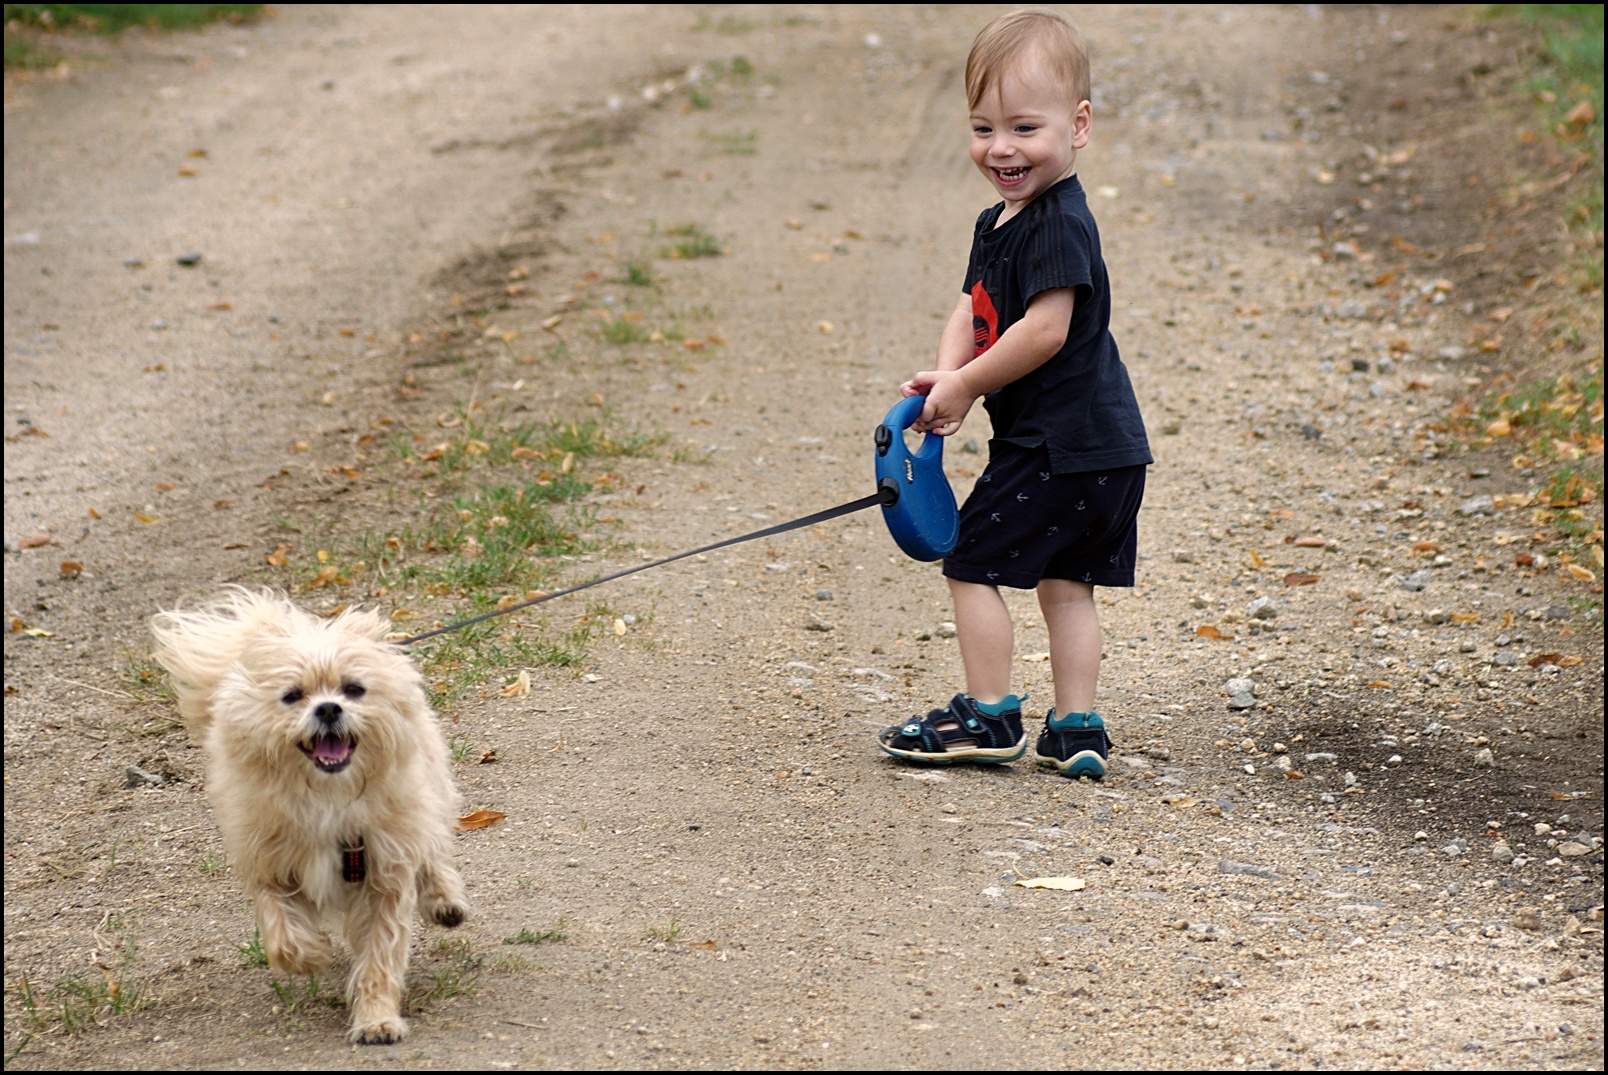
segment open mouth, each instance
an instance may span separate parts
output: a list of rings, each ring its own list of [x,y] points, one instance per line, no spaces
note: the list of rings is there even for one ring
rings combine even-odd
[[[349,764],[356,745],[356,736],[339,736],[328,733],[319,733],[308,743],[297,744],[303,753],[307,755],[321,771],[329,773],[339,772]]]
[[[1011,168],[994,168],[993,170],[1001,185],[1011,186],[1023,182],[1031,168],[1024,166]]]

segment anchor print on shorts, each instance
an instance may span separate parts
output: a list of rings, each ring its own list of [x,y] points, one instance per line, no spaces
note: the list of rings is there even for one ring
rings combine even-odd
[[[1039,472],[1039,477],[1041,481],[1048,481],[1051,477],[1051,473],[1047,472]]]
[[[1015,499],[1019,502],[1024,502],[1030,499],[1026,493],[1018,492]]]
[[[1106,484],[1108,480],[1108,476],[1099,476],[1096,483],[1102,486]]]
[[[1092,583],[1092,573],[1086,571],[1081,581],[1083,581],[1086,583]]]
[[[1080,500],[1075,506],[1075,510],[1080,511],[1084,511],[1086,508],[1086,501]]]

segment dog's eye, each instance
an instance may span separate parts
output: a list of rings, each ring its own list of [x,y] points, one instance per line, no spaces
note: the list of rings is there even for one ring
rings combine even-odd
[[[304,693],[300,688],[292,688],[283,695],[281,700],[284,704],[291,705],[303,699]]]
[[[362,697],[366,693],[365,688],[360,685],[353,683],[349,683],[342,686],[342,692],[346,697],[354,699]]]

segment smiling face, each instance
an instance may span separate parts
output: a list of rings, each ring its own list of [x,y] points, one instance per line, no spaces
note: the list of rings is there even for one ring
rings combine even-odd
[[[1075,171],[1077,152],[1089,142],[1093,114],[1089,101],[1071,101],[1069,91],[1048,74],[1047,66],[1030,53],[1000,77],[995,87],[982,95],[972,112],[970,151],[973,161],[1007,204],[998,223],[1008,220],[1040,194]]]

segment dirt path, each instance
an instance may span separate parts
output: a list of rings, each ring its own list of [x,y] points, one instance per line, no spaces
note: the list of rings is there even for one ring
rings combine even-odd
[[[918,772],[881,758],[873,731],[948,698],[961,676],[938,571],[903,559],[870,514],[645,574],[545,614],[549,635],[598,624],[581,667],[532,666],[530,694],[499,697],[503,674],[448,707],[466,799],[509,820],[461,838],[475,920],[455,934],[423,930],[415,944],[413,1036],[401,1047],[349,1050],[341,1010],[241,963],[251,913],[221,862],[195,753],[156,705],[132,705],[151,610],[229,581],[309,582],[316,552],[416,522],[445,487],[384,447],[453,439],[458,417],[587,416],[664,435],[654,453],[613,459],[589,501],[599,548],[564,565],[568,580],[850,499],[869,489],[869,430],[930,352],[987,192],[964,159],[958,67],[986,12],[972,9],[288,8],[260,26],[110,44],[69,79],[8,86],[5,184],[6,604],[17,629],[6,635],[6,1053],[18,1067],[467,1066],[1601,1067],[1601,596],[1565,574],[1513,566],[1529,534],[1522,474],[1435,441],[1434,424],[1486,358],[1469,344],[1500,287],[1464,249],[1502,240],[1458,166],[1486,134],[1480,75],[1513,63],[1515,42],[1460,10],[1094,9],[1080,16],[1096,50],[1096,141],[1079,168],[1095,199],[1120,306],[1114,323],[1156,446],[1136,590],[1102,596],[1107,656],[1100,703],[1120,745],[1114,778],[1093,787],[1029,770]],[[143,996],[137,1010],[65,1033],[66,982],[100,982],[99,963]],[[371,570],[363,580],[304,592],[313,608],[364,599],[434,617],[445,604]],[[1041,714],[1049,688],[1031,596],[1016,594],[1021,678]],[[947,465],[961,494],[985,461],[982,413],[950,444]],[[1407,150],[1382,194],[1365,210],[1348,189],[1360,164]],[[714,236],[722,257],[662,257],[689,221]],[[1075,894],[1013,887],[1019,875],[1085,878]],[[610,344],[600,326],[624,324],[673,338]],[[1255,683],[1251,707],[1227,709],[1232,678]],[[129,764],[164,775],[162,786],[124,787]],[[566,934],[540,946],[503,943],[523,930]],[[656,278],[645,288],[620,282],[634,261]]]

